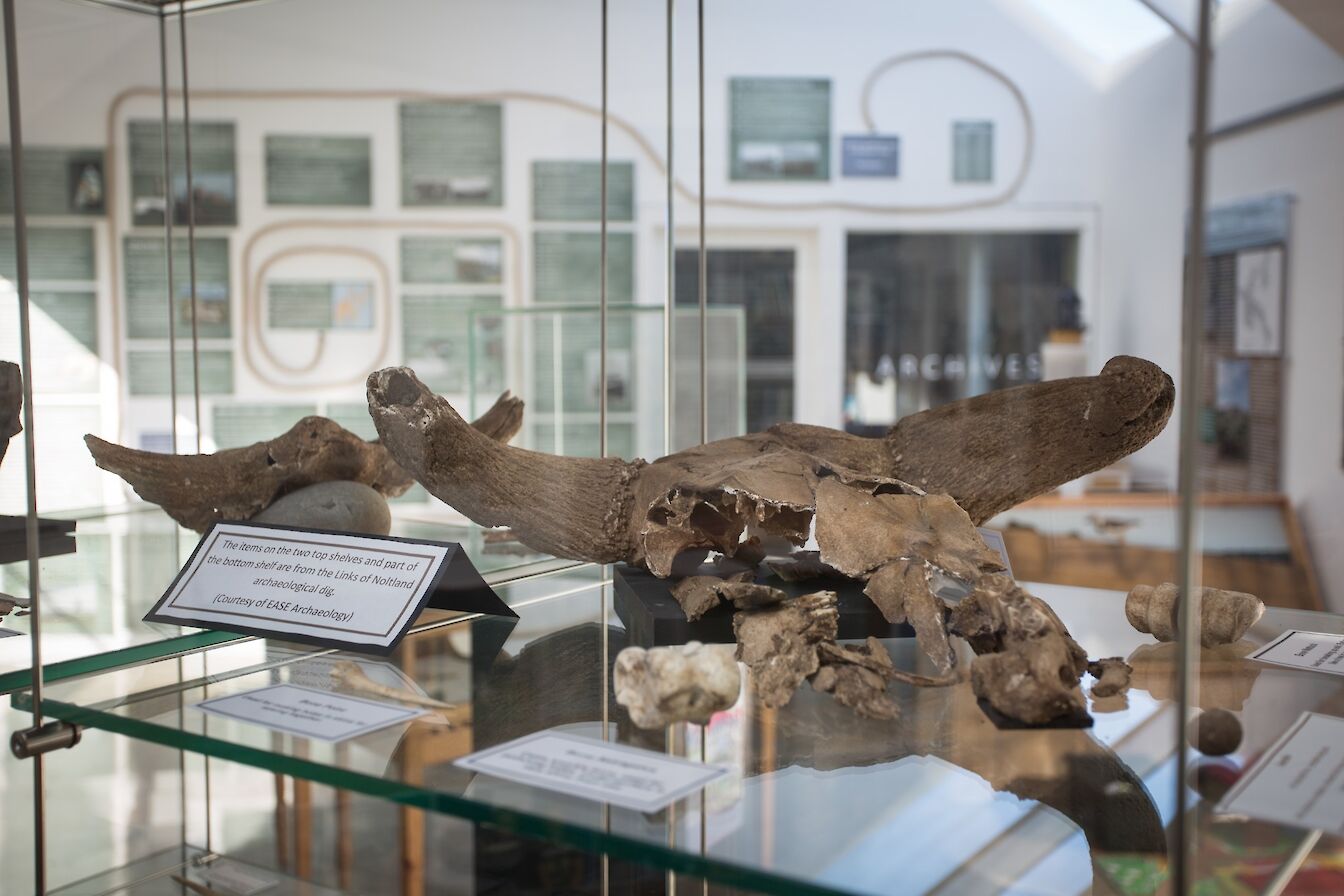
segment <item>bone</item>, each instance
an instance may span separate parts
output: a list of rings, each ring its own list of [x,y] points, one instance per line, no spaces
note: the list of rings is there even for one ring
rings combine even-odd
[[[831,478],[818,483],[816,494],[818,520],[816,534],[823,562],[850,576],[863,577],[893,561],[913,559],[927,563],[966,582],[973,582],[986,573],[1003,570],[999,555],[987,547],[967,515],[946,495],[925,495],[871,494]]]
[[[1003,715],[1030,725],[1042,725],[1064,718],[1086,718],[1086,704],[1078,683],[1087,666],[1086,654],[1046,603],[1026,592],[1004,574],[984,577],[974,591],[952,609],[950,631],[967,639],[977,654],[970,667],[973,693]]]
[[[640,466],[617,459],[567,458],[502,445],[466,423],[447,402],[432,392],[408,368],[391,368],[371,373],[368,382],[369,410],[383,444],[402,467],[431,493],[484,527],[510,527],[523,543],[537,551],[564,558],[610,563],[625,559],[632,552],[627,530],[630,512],[629,483]]]
[[[694,576],[683,579],[672,587],[671,594],[681,607],[688,621],[694,622],[700,619],[704,614],[719,605],[720,600],[719,587],[724,581],[714,576]]]
[[[760,433],[713,442],[653,462],[555,457],[499,445],[473,434],[447,402],[429,392],[408,368],[378,370],[369,377],[369,409],[384,443],[398,462],[435,495],[483,526],[510,526],[535,551],[599,563],[626,561],[667,577],[679,553],[706,549],[732,556],[752,535],[802,546],[813,522],[817,483],[832,479],[869,492],[948,493],[976,524],[1007,508],[1116,461],[1146,443],[1161,430],[1170,414],[1174,390],[1167,375],[1149,362],[1123,356],[1110,360],[1099,376],[1034,384],[968,399],[904,419],[883,439],[867,439],[819,427],[788,423]]]
[[[1013,506],[1111,464],[1148,443],[1163,429],[1173,409],[1175,390],[1170,377],[1149,361],[1120,355],[1107,362],[1099,376],[1055,380],[991,392],[902,418],[885,439],[892,459],[891,474],[927,490],[951,495],[977,526]]]
[[[7,361],[0,361],[0,463],[2,463],[6,453],[10,439],[23,430],[20,421],[23,395],[21,371],[18,365]]]
[[[911,621],[922,649],[942,674],[954,667],[957,656],[948,639],[945,624],[946,606],[932,591],[931,574],[939,570],[969,584],[1003,569],[999,555],[987,547],[967,516],[947,495],[873,494],[835,479],[824,479],[817,485],[817,540],[821,549],[820,560],[844,573],[869,580],[865,591],[892,624]]]
[[[1201,589],[1200,610],[1200,641],[1203,648],[1211,648],[1235,643],[1241,639],[1249,628],[1264,614],[1265,606],[1256,596],[1247,593],[1224,590],[1205,586]],[[1160,642],[1176,641],[1180,589],[1174,583],[1164,583],[1155,587],[1144,585],[1135,586],[1127,596],[1125,610],[1128,621],[1138,632],[1151,633]]]
[[[841,576],[839,571],[821,562],[819,551],[796,551],[786,557],[770,558],[765,561],[768,568],[777,576],[785,582],[797,582],[808,581],[818,578]]]
[[[898,675],[886,649],[878,639],[870,636],[862,646],[840,645],[833,642],[824,642],[817,646],[821,666],[810,682],[816,691],[832,694],[841,704],[851,708],[859,715],[871,719],[890,720],[899,717],[898,707],[887,695],[887,685]]]
[[[642,729],[655,729],[682,721],[705,726],[715,713],[731,708],[736,703],[740,693],[740,673],[731,648],[725,645],[706,645],[693,641],[683,645],[651,648],[627,647],[618,654],[613,672],[615,698],[629,713],[632,721]]]
[[[820,668],[818,645],[823,642],[834,642],[838,631],[837,597],[835,592],[824,591],[801,596],[763,609],[737,612],[734,616],[734,634],[738,643],[737,659],[747,664],[756,696],[767,707],[781,707],[789,702],[799,685]]]
[[[1122,694],[1129,688],[1133,669],[1119,656],[1088,662],[1087,670],[1096,680],[1091,689],[1092,696],[1096,698],[1108,698]]]
[[[363,440],[327,418],[311,416],[299,420],[290,430],[274,439],[245,447],[198,455],[177,455],[135,450],[88,435],[84,439],[98,467],[122,477],[142,499],[160,506],[182,526],[203,533],[213,522],[251,519],[282,496],[317,483],[349,480],[369,487],[389,498],[403,494],[415,481],[379,443]],[[511,438],[521,424],[522,402],[506,393],[481,419],[492,433]],[[477,437],[490,441],[488,435],[473,429]]]

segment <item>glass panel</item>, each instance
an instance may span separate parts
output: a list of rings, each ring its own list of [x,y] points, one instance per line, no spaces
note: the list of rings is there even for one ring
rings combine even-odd
[[[1161,870],[1161,860],[1150,855],[1172,817],[1174,645],[1156,645],[1124,623],[1123,593],[1036,585],[1091,656],[1127,655],[1135,668],[1133,687],[1124,701],[1094,703],[1095,729],[998,730],[986,720],[967,686],[894,690],[902,721],[863,721],[825,695],[803,688],[782,710],[763,708],[748,681],[737,705],[716,715],[706,729],[683,723],[655,733],[636,729],[611,697],[604,664],[635,639],[620,620],[630,607],[575,578],[579,591],[512,601],[521,618],[460,623],[411,636],[386,662],[259,641],[209,650],[209,678],[180,682],[174,663],[153,664],[52,687],[50,709],[60,717],[403,803],[590,850],[606,850],[647,863],[777,892],[886,893],[897,874],[916,893],[941,887],[1076,892]],[[613,742],[727,765],[729,776],[661,813],[643,814],[458,769],[454,758],[536,731],[558,730],[603,740],[603,721]],[[286,682],[335,688],[331,665],[341,658],[388,670],[408,687],[445,703],[453,728],[431,717],[334,746],[203,713],[191,707],[204,699]],[[1329,677],[1296,678],[1230,658],[1204,665],[1201,682],[1208,699],[1237,702],[1248,732],[1243,755],[1254,755],[1278,736],[1277,722],[1330,697],[1336,689]],[[1324,614],[1274,608],[1250,630],[1248,649],[1298,627],[1344,634],[1344,624]],[[1279,837],[1263,824],[1204,815],[1195,833],[1202,838]],[[913,640],[884,641],[899,667],[922,668]],[[1209,853],[1210,873],[1242,861],[1235,855]],[[1285,850],[1269,850],[1263,860],[1270,873],[1287,858]],[[163,694],[179,696],[187,710],[165,707]]]

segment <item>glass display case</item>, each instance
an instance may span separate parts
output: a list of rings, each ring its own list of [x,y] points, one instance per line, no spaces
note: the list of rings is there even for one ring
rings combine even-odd
[[[1344,11],[1292,0],[955,0],[944,4],[559,0],[4,0],[7,123],[0,156],[0,710],[13,751],[0,762],[0,890],[11,893],[761,893],[1320,894],[1344,891],[1344,659],[1344,515],[1344,271],[1338,263],[1344,193],[1336,156],[1344,126]],[[247,555],[246,539],[328,539],[313,564]],[[387,613],[382,587],[409,593],[403,635],[370,645],[364,614]],[[420,580],[355,567],[418,562],[429,561]]]

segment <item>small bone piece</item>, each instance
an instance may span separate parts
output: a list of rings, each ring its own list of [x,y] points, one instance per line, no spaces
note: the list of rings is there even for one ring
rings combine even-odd
[[[22,431],[20,415],[22,408],[22,382],[21,371],[18,365],[7,361],[0,361],[0,463],[4,459],[10,438]]]
[[[633,722],[640,728],[656,729],[685,720],[700,725],[707,724],[714,713],[731,708],[737,701],[740,691],[740,672],[728,645],[706,645],[693,641],[683,645],[651,648],[627,647],[618,654],[613,671],[613,681],[616,701],[627,709]]]
[[[1232,753],[1240,746],[1242,738],[1242,725],[1234,714],[1221,708],[1204,711],[1189,723],[1188,737],[1197,749],[1206,756],[1222,756]]]
[[[1263,614],[1265,606],[1256,596],[1247,593],[1224,590],[1206,586],[1201,589],[1200,614],[1200,642],[1205,649],[1237,642]],[[1179,609],[1179,587],[1171,583],[1164,583],[1157,586],[1137,585],[1129,593],[1125,606],[1126,618],[1137,631],[1151,634],[1159,641],[1168,642],[1177,640],[1176,626]]]
[[[787,599],[787,594],[781,590],[765,585],[758,585],[751,582],[727,580],[714,576],[693,576],[682,580],[672,587],[672,594],[682,608],[688,620],[693,622],[718,605],[720,599],[730,600],[737,609],[746,609],[779,603]]]
[[[1087,670],[1096,680],[1091,689],[1092,695],[1097,698],[1105,698],[1115,696],[1129,689],[1132,668],[1118,656],[1089,662]]]
[[[818,644],[835,641],[838,630],[838,606],[836,592],[823,591],[797,597],[762,609],[739,611],[734,616],[734,634],[738,643],[737,658],[747,664],[757,696],[765,706],[776,708],[787,704],[800,684],[820,668]]]
[[[972,691],[1002,715],[1032,725],[1046,724],[1062,717],[1086,717],[1086,703],[1077,682],[1087,667],[1086,654],[1068,633],[1062,622],[1044,602],[1022,589],[1005,574],[985,576],[973,593],[958,603],[952,612],[950,630],[968,641],[977,654],[971,665]]]
[[[819,692],[830,693],[842,704],[853,709],[861,716],[874,719],[890,720],[899,717],[898,707],[886,694],[888,683],[898,675],[888,652],[879,640],[870,636],[863,646],[840,645],[833,642],[823,642],[817,647],[822,666],[811,680],[813,688]]]
[[[822,577],[837,577],[841,575],[838,571],[822,562],[818,551],[797,551],[786,557],[768,558],[765,565],[784,582],[800,582]]]

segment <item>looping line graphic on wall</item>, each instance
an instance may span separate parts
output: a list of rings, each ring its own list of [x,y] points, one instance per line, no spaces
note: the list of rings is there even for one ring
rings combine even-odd
[[[383,284],[378,303],[383,324],[379,350],[369,370],[376,369],[388,362],[392,329],[391,305],[392,285],[387,266],[375,253],[352,247],[335,245],[290,247],[268,256],[260,262],[255,276],[251,273],[253,255],[259,242],[269,236],[288,230],[394,230],[406,233],[441,231],[475,234],[497,234],[503,241],[513,269],[504,293],[515,295],[521,283],[520,239],[515,229],[506,224],[465,221],[411,220],[399,219],[347,219],[341,220],[295,219],[276,222],[259,229],[248,238],[241,253],[244,316],[242,360],[254,377],[278,391],[304,392],[312,389],[362,385],[367,374],[362,372],[352,377],[327,382],[311,381],[300,384],[278,380],[259,364],[253,354],[254,344],[273,368],[294,373],[311,372],[321,361],[325,346],[322,332],[318,333],[318,349],[312,360],[301,368],[292,368],[280,361],[266,344],[261,304],[266,270],[275,262],[288,255],[317,253],[357,255],[374,262]]]
[[[1034,122],[1024,93],[1006,74],[976,56],[959,50],[934,49],[906,53],[891,57],[879,64],[865,79],[861,93],[861,112],[866,127],[871,134],[878,131],[872,113],[872,93],[878,81],[896,68],[918,62],[934,60],[952,60],[966,64],[985,74],[1002,85],[1010,93],[1022,116],[1024,132],[1022,157],[1015,176],[1004,190],[992,196],[953,205],[902,209],[907,212],[914,211],[925,212],[981,209],[1005,203],[1019,192],[1030,169],[1035,143]]]
[[[978,69],[1006,87],[1022,114],[1024,126],[1024,152],[1016,175],[1004,190],[990,197],[945,204],[868,203],[842,200],[776,201],[705,195],[704,206],[771,212],[844,211],[863,214],[940,214],[988,208],[1009,202],[1019,191],[1029,171],[1034,150],[1034,124],[1024,93],[1006,74],[977,57],[959,50],[933,49],[891,57],[878,65],[865,80],[861,101],[863,118],[870,131],[876,130],[870,107],[873,89],[878,80],[899,66],[930,59],[957,60]],[[459,93],[417,90],[379,89],[365,90],[307,89],[254,90],[256,89],[192,89],[193,100],[320,101],[394,101],[523,102],[559,107],[601,120],[602,108],[559,95],[515,90]],[[263,228],[252,235],[243,254],[244,313],[252,319],[256,288],[248,272],[250,248],[261,235],[290,227],[346,229],[360,227],[435,230],[501,231],[512,242],[516,267],[518,256],[518,237],[507,225],[441,221],[363,220],[335,221],[282,221]],[[121,322],[122,289],[118,243],[121,228],[116,203],[117,177],[108,177],[104,188],[110,241],[111,309],[114,320]],[[116,172],[117,122],[122,105],[133,98],[160,98],[158,87],[133,87],[119,93],[109,105],[106,121],[107,170]],[[625,118],[608,113],[608,124],[626,135],[662,176],[669,174],[666,160],[650,139]],[[250,319],[243,322],[242,350],[245,364],[258,379],[279,390],[300,391],[326,385],[314,382],[298,387],[280,382],[262,371],[251,356],[251,334],[260,324]],[[123,374],[122,337],[120,323],[114,329],[112,365],[119,377]],[[674,177],[672,183],[675,194],[685,201],[698,204],[698,192]],[[510,288],[516,290],[522,280],[516,277]],[[262,353],[275,360],[263,343]],[[169,97],[180,97],[180,91],[171,90]],[[306,369],[320,363],[320,354]],[[387,351],[380,351],[380,364]],[[331,385],[350,385],[344,381]]]
[[[374,327],[381,333],[377,352],[369,363],[369,369],[377,369],[387,360],[391,337],[391,277],[386,263],[376,253],[357,247],[334,245],[296,245],[281,250],[269,256],[260,264],[255,279],[245,290],[245,322],[255,329],[244,337],[254,336],[261,352],[274,368],[288,374],[301,375],[315,370],[325,354],[327,330],[316,330],[315,348],[312,358],[307,363],[295,366],[283,361],[266,342],[265,334],[263,301],[266,274],[272,266],[288,258],[316,255],[363,259],[372,265],[378,277],[378,288],[374,297]],[[340,382],[353,384],[359,380]],[[260,373],[249,365],[255,375]]]

